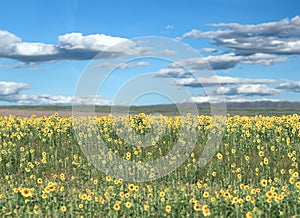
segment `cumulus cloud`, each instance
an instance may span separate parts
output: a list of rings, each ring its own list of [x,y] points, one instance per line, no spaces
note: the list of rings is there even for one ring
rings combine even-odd
[[[274,102],[280,102],[280,100],[276,99],[266,98],[254,99],[250,99],[239,96],[231,95],[229,96],[196,96],[192,97],[185,102],[196,103],[224,103],[224,102],[228,103],[232,103],[257,102],[265,101]]]
[[[165,49],[161,51],[161,54],[164,55],[175,55],[176,53],[176,51],[175,50]]]
[[[288,60],[286,58],[278,57],[273,55],[258,53],[251,55],[237,55],[232,53],[228,53],[228,54],[219,55],[215,56],[200,57],[181,60],[173,63],[172,62],[171,67],[189,66],[193,69],[206,69],[211,67],[213,70],[226,69],[232,68],[235,67],[238,63],[249,64],[258,64],[266,66],[268,66],[278,62],[283,62]]]
[[[20,104],[34,104],[53,105],[70,104],[74,103],[79,104],[84,104],[89,105],[87,104],[104,105],[111,105],[111,100],[98,96],[85,96],[73,98],[73,96],[54,96],[49,94],[31,95],[26,95],[21,92],[30,89],[29,85],[25,83],[18,83],[14,82],[0,81],[0,101],[4,102],[8,102]]]
[[[21,39],[12,33],[9,32],[4,30],[0,30],[0,49],[1,53],[5,53],[8,52],[9,47],[14,44],[17,43],[21,42]]]
[[[296,92],[300,92],[300,82],[298,81],[289,81],[291,82],[287,82],[279,84],[280,85],[276,88],[279,89],[283,89]]]
[[[210,87],[214,86],[235,85],[239,85],[246,84],[244,85],[255,84],[272,84],[277,82],[276,80],[268,79],[256,79],[240,78],[224,76],[212,76],[210,77],[189,78],[187,78],[179,79],[171,82],[175,85],[191,87]]]
[[[227,77],[218,78],[221,83],[229,85],[229,87],[223,86],[218,87],[213,91],[208,92],[207,94],[198,96],[194,96],[187,100],[188,102],[203,103],[237,102],[246,102],[265,101],[263,100],[270,101],[276,101],[278,100],[271,99],[261,98],[257,100],[252,100],[248,97],[256,97],[271,96],[279,94],[280,90],[266,86],[265,84],[270,83],[275,83],[275,81],[260,79],[252,80],[254,79],[246,79]],[[208,79],[204,82],[203,86],[211,86],[215,85],[210,81],[217,77],[213,77]]]
[[[201,52],[210,53],[216,53],[220,52],[216,49],[212,48],[203,48],[199,50],[200,54]]]
[[[235,67],[238,63],[245,64],[257,64],[265,66],[269,66],[275,63],[279,62],[283,62],[287,60],[286,58],[279,57],[272,55],[259,53],[251,55],[244,56],[244,55],[239,56],[232,53],[220,55],[215,56],[199,57],[180,60],[172,63],[167,67],[169,68],[164,68],[160,70],[155,75],[159,77],[164,77],[183,78],[191,76],[191,74],[182,68],[184,67],[188,68],[190,72],[194,72],[198,70],[205,70],[203,69],[211,70],[209,69],[216,70],[222,70],[229,69]]]
[[[9,52],[11,56],[33,56],[40,55],[38,56],[54,55],[58,52],[56,47],[55,46],[50,44],[36,43],[31,43],[23,42],[21,43],[17,43],[13,44],[10,46],[10,50]]]
[[[8,82],[4,81],[0,81],[0,96],[3,96],[14,95],[18,94],[23,90],[29,89],[30,87],[29,85],[24,83]]]
[[[70,50],[77,50],[75,49],[90,51],[108,51],[108,49],[114,48],[114,53],[115,52],[123,52],[124,50],[129,48],[127,46],[133,45],[131,44],[134,43],[127,39],[119,37],[114,37],[103,34],[96,34],[84,36],[83,37],[82,33],[67,33],[69,34],[62,35],[58,37],[59,41],[59,47],[64,48]],[[123,47],[116,46],[117,45],[122,45]]]
[[[78,98],[73,98],[73,96],[55,96],[47,94],[35,95],[31,95],[19,94],[17,95],[0,96],[0,101],[10,102],[20,104],[24,104],[45,105],[69,105],[74,103],[82,105],[110,105],[111,101],[108,99],[103,98],[98,96],[86,96]]]
[[[223,102],[221,103],[230,102],[246,102],[247,100],[247,99],[236,96],[209,96],[205,95],[207,96],[194,96],[187,100],[186,102],[193,103],[218,103]]]
[[[44,58],[42,57],[47,57],[55,55],[57,55],[58,51],[58,48],[54,45],[39,43],[34,43],[22,42],[21,38],[18,37],[12,33],[9,32],[4,30],[0,30],[0,57],[2,57],[19,60],[22,61],[27,62],[31,59],[41,59],[39,58],[40,56],[42,60]]]
[[[225,47],[232,50],[237,53],[246,54],[262,53],[275,54],[300,54],[300,16],[296,16],[291,19],[286,18],[279,21],[262,23],[254,25],[244,25],[236,23],[220,23],[211,25],[211,26],[219,29],[215,30],[203,32],[194,29],[182,36],[185,38],[211,38],[213,44]]]
[[[8,58],[17,60],[21,62],[36,62],[62,60],[88,60],[93,58],[97,55],[98,58],[107,58],[122,54],[137,54],[140,52],[144,52],[149,51],[149,48],[138,47],[134,42],[128,39],[119,37],[110,36],[103,34],[93,34],[85,36],[81,33],[69,33],[58,37],[59,44],[48,44],[37,42],[22,42],[21,38],[20,38],[15,35],[4,30],[0,30],[0,57]]]
[[[268,87],[264,84],[245,84],[235,87],[220,87],[215,90],[214,94],[221,95],[234,95],[255,96],[260,96],[275,95],[280,93],[281,92],[277,89]]]
[[[118,65],[111,63],[107,61],[106,61],[99,64],[95,66],[101,68],[106,68],[121,69],[125,69],[137,67],[147,66],[151,63],[143,61],[135,62],[124,63],[119,65],[118,63]]]
[[[187,78],[192,76],[191,72],[194,72],[192,71],[187,71],[186,69],[182,68],[162,68],[154,74],[155,77],[159,77],[174,78]]]

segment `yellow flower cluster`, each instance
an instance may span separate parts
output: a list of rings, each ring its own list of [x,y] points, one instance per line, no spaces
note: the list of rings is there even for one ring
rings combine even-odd
[[[299,161],[300,143],[300,116],[295,114],[284,116],[243,116],[221,117],[199,116],[176,116],[172,117],[147,115],[142,113],[133,116],[71,117],[64,118],[59,116],[20,118],[12,116],[0,118],[0,216],[19,217],[35,215],[42,217],[109,217],[145,217],[149,216],[186,217],[290,217],[299,215],[300,199]],[[96,163],[106,166],[117,157],[136,164],[137,169],[142,169],[145,162],[154,161],[166,155],[179,143],[179,148],[188,147],[192,142],[195,146],[191,151],[174,153],[165,159],[165,164],[173,164],[180,160],[185,160],[175,171],[159,179],[156,171],[150,168],[145,171],[152,182],[139,183],[133,181],[126,181],[122,178],[115,178],[100,171],[89,162],[89,158],[98,158]],[[222,142],[214,148],[212,157],[203,156],[209,138],[218,134],[222,135]],[[135,172],[121,164],[111,167],[118,171],[126,171],[129,175]],[[104,143],[108,150],[104,153],[98,146],[99,142]],[[206,158],[207,166],[198,166],[198,161]],[[92,144],[89,148],[91,157],[85,156],[87,144]],[[224,121],[224,125],[213,120]]]

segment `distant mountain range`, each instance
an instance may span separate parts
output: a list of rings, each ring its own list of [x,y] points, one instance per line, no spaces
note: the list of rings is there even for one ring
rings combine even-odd
[[[294,101],[269,101],[263,100],[265,101],[260,101],[238,102],[226,102],[226,104],[225,104],[227,108],[291,108],[300,109],[300,102]],[[52,105],[21,105],[1,106],[0,104],[0,108],[4,108],[35,109],[42,109],[53,108],[53,109],[57,108],[64,109],[68,109],[72,108],[72,104],[60,104],[54,105],[50,104]],[[180,103],[178,104],[166,104],[144,105],[138,105],[140,106],[135,105],[129,106],[132,108],[158,108],[165,107],[163,108],[171,107],[169,108],[176,107],[176,105],[180,105],[184,107],[188,107],[194,105],[193,103]],[[197,103],[195,104],[199,107],[208,108],[212,107],[210,103],[204,102],[206,103]],[[111,108],[111,106],[107,105],[105,106],[95,106],[98,108]],[[115,106],[113,107],[120,108],[127,108],[127,106]],[[216,103],[212,104],[218,106],[219,103]]]
[[[300,110],[300,102],[284,101],[250,101],[248,102],[228,102],[224,105],[228,108],[295,108],[299,108]],[[176,107],[176,105],[174,104],[158,104],[156,105],[151,105],[135,106],[132,107],[150,107],[154,108],[165,107]],[[195,103],[199,107],[207,108],[211,107],[210,103],[205,102],[207,103]],[[181,104],[176,104],[181,106],[188,107],[193,105],[195,104],[190,103],[183,103]],[[215,106],[222,105],[218,103],[214,103]]]
[[[251,102],[232,102],[226,103],[226,107],[229,108],[300,108],[300,102],[282,101],[255,101]],[[201,104],[197,104],[197,106],[202,107],[207,107],[211,106],[207,103],[199,103]]]
[[[208,103],[200,103],[196,104],[198,110],[195,112],[200,115],[211,115],[213,107],[215,109],[214,113],[221,114],[225,113],[232,115],[252,116],[261,115],[276,116],[296,114],[300,114],[300,102],[282,101],[253,101],[251,102],[229,102],[225,105],[215,104],[211,105]],[[128,114],[136,114],[140,113],[151,114],[176,115],[189,113],[194,114],[195,110],[194,109],[195,105],[191,103],[186,103],[182,104],[169,104],[151,105],[129,106],[98,106],[94,107],[88,106],[83,106],[75,107],[75,114],[85,113],[93,111],[99,114],[112,114],[117,115]],[[29,116],[33,113],[47,116],[56,112],[64,116],[71,116],[74,109],[71,105],[20,105],[18,106],[0,106],[0,116],[12,114],[19,116]]]

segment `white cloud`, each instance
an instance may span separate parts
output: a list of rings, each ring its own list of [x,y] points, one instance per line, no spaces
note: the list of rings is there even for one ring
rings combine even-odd
[[[280,93],[280,91],[276,89],[265,86],[267,85],[261,84],[243,84],[245,85],[238,86],[236,89],[236,90],[238,94],[251,95],[275,95]]]
[[[107,58],[122,54],[136,54],[148,52],[150,48],[139,47],[132,41],[128,39],[119,37],[110,36],[103,34],[94,34],[85,36],[81,33],[69,33],[58,37],[59,41],[59,44],[46,44],[38,42],[23,42],[20,38],[9,32],[2,30],[0,33],[0,57],[9,58],[28,63],[31,62],[54,61],[59,60],[89,60],[97,56],[97,58]]]
[[[144,66],[148,66],[149,64],[149,62],[139,61],[141,62],[135,62],[125,63],[119,66],[119,68],[124,69],[138,67]]]
[[[103,68],[101,67],[106,68],[121,69],[125,69],[137,67],[147,66],[151,63],[142,61],[137,62],[133,62],[125,63],[119,65],[113,64],[107,61],[104,62],[100,63],[102,64],[97,64],[96,67]]]
[[[238,97],[236,96],[202,96],[194,96],[187,100],[187,102],[200,103],[219,103],[236,102],[244,102],[248,101],[247,99]]]
[[[200,57],[181,60],[173,63],[172,62],[171,67],[189,66],[193,69],[209,69],[210,67],[215,70],[222,69],[227,69],[235,67],[236,65],[240,63],[245,64],[258,64],[262,65],[267,66],[271,65],[277,62],[282,62],[287,61],[287,58],[278,57],[273,55],[267,54],[258,53],[251,55],[236,55],[232,53],[231,53],[220,55],[214,56]]]
[[[276,80],[266,79],[256,79],[240,78],[224,76],[212,76],[210,77],[189,78],[187,78],[179,79],[172,82],[175,85],[183,86],[196,87],[204,87],[217,86],[232,85],[236,85],[247,84],[245,85],[252,84],[272,84],[277,82]]]
[[[0,98],[1,101],[6,101],[21,104],[39,104],[43,105],[60,104],[67,104],[71,103],[72,97],[58,96],[53,96],[45,94],[37,95],[33,95],[17,94],[19,95],[14,95],[8,96],[5,98]]]
[[[34,43],[22,42],[21,38],[20,38],[15,35],[4,30],[0,30],[0,57],[2,57],[19,60],[21,61],[28,62],[32,59],[38,59],[36,60],[44,59],[48,59],[49,56],[53,56],[58,55],[58,49],[55,45],[39,43]]]
[[[76,97],[72,99],[73,103],[81,105],[111,105],[112,103],[113,102],[109,99],[99,96],[84,96],[80,97]]]
[[[176,53],[176,51],[175,50],[165,49],[161,51],[161,54],[164,55],[175,55]]]
[[[78,98],[73,98],[73,96],[55,96],[47,94],[35,95],[16,94],[18,95],[0,96],[0,101],[11,102],[19,104],[24,104],[45,105],[70,105],[74,103],[76,104],[83,105],[110,105],[111,101],[108,99],[103,98],[98,96],[86,96]]]
[[[188,98],[188,102],[203,103],[223,103],[227,102],[228,103],[235,102],[239,103],[244,102],[269,101],[279,101],[277,100],[271,99],[261,98],[257,100],[249,99],[249,97],[262,96],[267,96],[276,95],[280,93],[281,92],[277,89],[268,87],[264,84],[257,84],[253,83],[255,84],[243,84],[233,87],[219,87],[215,90],[211,92],[207,93],[207,95],[194,96],[189,99]],[[238,83],[237,78],[234,80],[231,79],[234,84]],[[247,81],[239,79],[241,84],[242,83]],[[226,78],[228,83],[230,79]],[[255,81],[251,81],[254,82],[260,82],[257,80]],[[247,79],[248,81],[249,83],[249,79]],[[225,80],[225,78],[222,79]]]
[[[225,100],[224,98],[222,99],[219,97],[217,97],[213,96],[215,97],[203,96],[194,96],[187,100],[188,102],[201,103],[205,103],[212,102],[210,103],[220,102]]]
[[[21,43],[16,43],[11,45],[9,53],[10,53],[10,56],[37,56],[54,55],[58,54],[58,50],[56,46],[50,44],[36,43],[30,43],[25,42]]]
[[[258,96],[275,95],[280,93],[281,92],[277,89],[268,87],[266,85],[262,84],[245,84],[235,87],[220,87],[216,89],[215,94],[220,95],[218,94],[229,95],[235,95],[254,96]]]
[[[202,32],[196,29],[192,29],[192,30],[188,32],[183,35],[183,38],[206,38],[204,37]]]
[[[200,54],[201,52],[208,53],[218,53],[218,50],[213,48],[203,48],[199,50]]]
[[[280,102],[280,100],[276,99],[266,98],[254,99],[250,99],[239,96],[235,96],[234,95],[230,96],[198,96],[192,97],[185,102],[196,103],[243,103],[260,102],[264,101],[273,102]]]
[[[190,72],[183,68],[162,68],[154,74],[155,77],[159,77],[176,78],[185,78],[190,77],[193,75]],[[192,70],[191,72],[193,72]]]
[[[223,87],[218,87],[215,91],[214,93],[218,95],[225,95],[231,93],[232,88],[230,87],[225,87],[221,86]]]
[[[300,82],[298,81],[289,81],[291,82],[287,82],[279,84],[280,85],[276,88],[279,89],[283,89],[296,92],[300,92]]]
[[[25,90],[30,88],[30,86],[29,85],[24,83],[8,82],[4,81],[0,81],[0,96],[5,96],[18,94],[20,91]]]
[[[100,52],[101,51],[107,51],[107,49],[120,44],[124,46],[126,44],[127,46],[133,43],[129,40],[124,38],[118,37],[114,37],[103,34],[96,34],[84,36],[83,35],[82,33],[67,33],[69,34],[62,35],[58,37],[59,41],[59,46],[66,49],[70,50],[74,49],[91,50]],[[124,48],[120,48],[121,50]],[[117,47],[116,50],[118,49]]]
[[[0,49],[1,53],[7,53],[9,50],[10,46],[16,43],[17,43],[21,42],[21,39],[15,35],[9,32],[4,30],[0,30]]]
[[[279,21],[273,22],[262,23],[254,25],[244,25],[236,23],[223,23],[210,25],[220,29],[203,32],[195,29],[183,35],[184,38],[211,38],[213,43],[213,44],[231,49],[237,53],[250,54],[258,53],[281,54],[300,54],[300,16],[296,16],[291,19],[284,19]]]
[[[180,78],[184,78],[192,75],[185,70],[184,71],[184,67],[188,69],[192,74],[198,70],[208,69],[209,70],[222,70],[229,69],[235,67],[238,63],[245,64],[258,64],[266,66],[272,65],[277,62],[283,62],[287,60],[286,58],[278,57],[273,55],[267,54],[263,54],[259,53],[251,55],[245,56],[240,56],[230,53],[228,54],[219,55],[215,56],[199,57],[180,60],[172,63],[166,68],[160,69],[156,74],[157,77],[165,77]]]
[[[0,101],[5,102],[10,102],[20,104],[38,104],[49,105],[70,104],[74,103],[79,104],[83,104],[90,105],[88,104],[103,105],[111,105],[111,100],[98,96],[85,96],[73,98],[73,96],[54,96],[49,94],[31,95],[22,94],[22,90],[23,91],[30,89],[29,85],[25,83],[18,83],[14,82],[0,81]]]

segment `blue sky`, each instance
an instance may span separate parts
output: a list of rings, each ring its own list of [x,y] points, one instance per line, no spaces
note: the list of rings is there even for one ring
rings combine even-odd
[[[46,1],[31,0],[27,1],[0,1],[0,105],[29,104],[71,104],[80,77],[90,67],[89,63],[100,51],[106,58],[100,58],[94,64],[104,71],[114,58],[110,56],[113,52],[107,51],[111,46],[122,42],[129,46],[115,52],[118,56],[127,55],[135,49],[130,47],[135,42],[133,38],[150,36],[165,37],[178,40],[178,43],[185,43],[199,52],[199,58],[177,60],[194,73],[203,70],[203,61],[213,69],[207,76],[193,77],[175,64],[160,60],[149,59],[137,60],[126,66],[115,70],[97,93],[88,93],[97,95],[96,104],[111,104],[119,90],[126,93],[129,87],[125,84],[140,75],[151,73],[151,76],[146,76],[134,92],[139,93],[146,84],[153,84],[153,90],[157,89],[156,84],[165,84],[169,91],[174,91],[177,101],[208,102],[207,95],[211,96],[210,101],[217,101],[223,97],[228,101],[238,101],[279,100],[298,101],[300,90],[300,78],[298,70],[300,66],[300,4],[298,0],[274,1],[213,0],[201,1],[111,1],[56,0]],[[169,103],[166,97],[156,95],[150,96],[144,95],[135,104]],[[180,91],[188,89],[192,95],[183,100]],[[92,102],[89,97],[84,97],[82,101]]]

